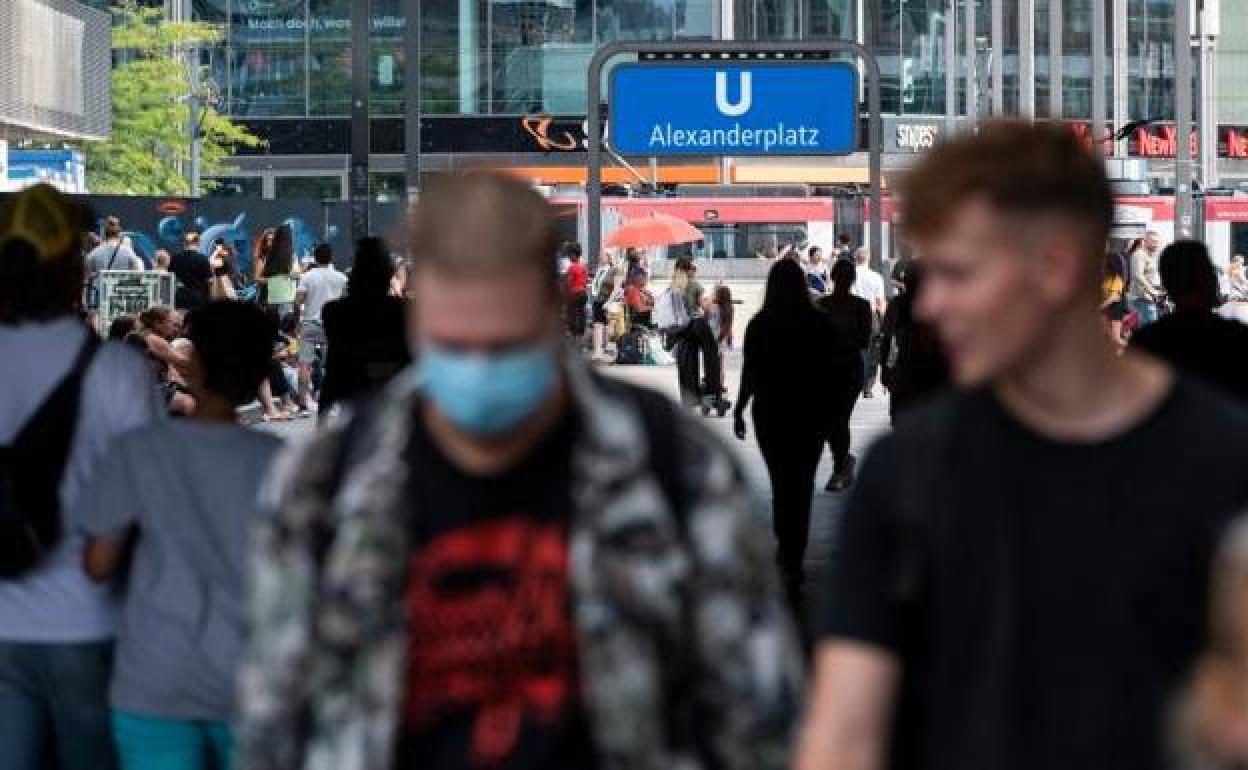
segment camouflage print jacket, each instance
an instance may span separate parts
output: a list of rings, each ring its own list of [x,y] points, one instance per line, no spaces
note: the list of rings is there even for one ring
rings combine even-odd
[[[788,764],[802,689],[801,659],[772,565],[772,542],[732,455],[696,421],[667,408],[678,450],[680,495],[665,495],[649,458],[641,399],[634,390],[602,380],[580,364],[569,364],[568,376],[580,427],[573,463],[574,515],[569,534],[570,574],[583,699],[596,746],[605,770],[779,770]],[[341,426],[282,458],[270,495],[274,513],[265,517],[254,538],[249,638],[242,674],[242,710],[239,734],[242,770],[391,770],[401,708],[406,628],[403,605],[409,517],[421,515],[401,493],[408,473],[403,453],[418,392],[410,377],[400,377],[384,396],[366,427],[346,434]],[[351,435],[350,462],[342,462],[344,435]],[[669,500],[684,499],[683,510],[673,510]]]

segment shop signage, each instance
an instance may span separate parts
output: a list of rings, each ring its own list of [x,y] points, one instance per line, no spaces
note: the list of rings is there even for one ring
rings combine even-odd
[[[895,142],[898,149],[911,152],[920,152],[933,148],[939,136],[939,126],[932,124],[898,123],[895,128]]]
[[[609,78],[610,146],[626,155],[657,156],[846,155],[857,150],[858,79],[856,70],[845,62],[796,62],[702,63],[639,62],[615,66]]]

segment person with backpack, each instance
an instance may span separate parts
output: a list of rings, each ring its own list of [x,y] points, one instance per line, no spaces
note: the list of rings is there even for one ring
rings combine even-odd
[[[121,221],[116,217],[108,217],[104,222],[102,242],[86,255],[86,264],[89,276],[93,281],[100,272],[108,270],[128,270],[143,271],[144,263],[135,253],[124,237]]]
[[[902,291],[889,306],[881,327],[881,379],[890,396],[889,408],[890,418],[894,423],[908,408],[941,391],[951,383],[946,358],[933,327],[918,317],[915,308],[922,286],[922,270],[920,261],[912,259],[904,262],[896,275]]]
[[[241,769],[316,767],[352,770],[401,767],[441,770],[472,768],[787,768],[795,707],[802,689],[800,656],[741,467],[726,447],[660,395],[599,376],[562,340],[562,298],[555,263],[557,224],[548,201],[521,181],[498,174],[447,175],[424,188],[410,218],[413,303],[408,329],[421,357],[369,406],[285,458],[269,496],[272,509],[254,535],[248,647],[242,674]]]
[[[110,460],[91,482],[78,523],[88,537],[83,566],[91,578],[102,583],[125,577],[122,610],[110,689],[111,721],[122,770],[230,768],[233,750],[229,723],[235,712],[235,679],[241,648],[248,534],[255,519],[259,489],[282,440],[237,425],[237,407],[252,400],[269,367],[272,327],[258,304],[215,300],[192,314],[188,321],[192,360],[190,390],[196,407],[187,419],[156,421],[122,435],[110,449]]]
[[[110,442],[116,436],[151,419],[156,408],[151,368],[131,346],[114,342],[104,344],[78,319],[85,266],[78,235],[83,218],[68,198],[48,185],[37,185],[12,196],[0,212],[0,362],[0,454],[0,766],[8,770],[111,770],[116,767],[106,696],[117,608],[111,590],[91,583],[81,569],[85,539],[77,531],[72,511],[90,508],[92,501],[83,493],[91,477],[112,461]]]

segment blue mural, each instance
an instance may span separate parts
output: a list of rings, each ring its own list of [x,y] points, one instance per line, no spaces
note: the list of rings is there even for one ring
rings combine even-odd
[[[151,268],[156,250],[164,249],[172,254],[181,249],[186,233],[193,230],[201,233],[199,249],[206,256],[211,254],[217,239],[222,239],[233,248],[238,257],[238,270],[245,275],[250,273],[253,262],[253,245],[255,240],[246,211],[240,211],[230,220],[212,223],[204,216],[196,216],[192,221],[189,215],[162,217],[157,224],[155,235],[139,230],[124,230],[124,234],[131,239],[136,254]],[[282,223],[290,227],[293,235],[295,254],[298,259],[310,259],[314,248],[324,240],[301,216],[285,218]],[[338,238],[339,227],[333,223],[325,228],[330,243]],[[97,220],[97,233],[102,233],[104,217]]]

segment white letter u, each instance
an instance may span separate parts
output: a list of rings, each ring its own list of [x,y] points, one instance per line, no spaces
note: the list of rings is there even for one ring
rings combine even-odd
[[[749,111],[752,105],[752,72],[740,72],[740,80],[739,99],[735,104],[729,102],[727,81],[728,73],[720,71],[715,73],[716,105],[719,112],[727,117],[739,117]]]

